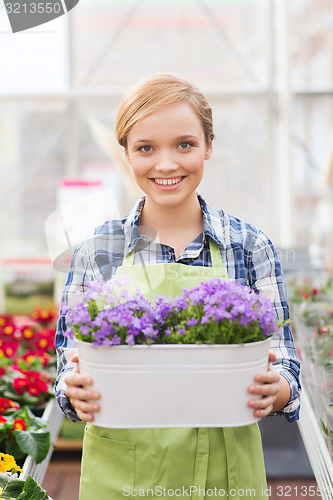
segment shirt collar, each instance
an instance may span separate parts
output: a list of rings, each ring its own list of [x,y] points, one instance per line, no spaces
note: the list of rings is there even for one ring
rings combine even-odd
[[[209,236],[218,244],[223,247],[225,247],[225,243],[223,225],[223,218],[224,212],[220,210],[217,210],[208,204],[203,196],[199,194],[197,194],[203,215],[203,233],[204,237]],[[125,256],[127,256],[135,247],[138,241],[142,239],[152,240],[148,236],[142,235],[139,230],[139,220],[141,212],[145,202],[145,196],[142,196],[136,203],[124,222],[125,248]]]

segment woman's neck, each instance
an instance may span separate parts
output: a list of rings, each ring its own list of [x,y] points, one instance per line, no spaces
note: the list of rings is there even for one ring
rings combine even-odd
[[[150,198],[147,198],[140,217],[140,226],[152,228],[156,231],[158,240],[162,243],[173,247],[178,255],[192,242],[194,238],[203,231],[203,222],[201,206],[195,193],[195,196],[180,205],[168,206],[163,206],[155,204]]]

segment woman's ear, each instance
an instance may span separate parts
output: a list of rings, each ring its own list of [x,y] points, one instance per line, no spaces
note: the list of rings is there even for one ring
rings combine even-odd
[[[210,141],[206,149],[205,160],[209,160],[212,154],[213,150],[213,146],[212,141]]]

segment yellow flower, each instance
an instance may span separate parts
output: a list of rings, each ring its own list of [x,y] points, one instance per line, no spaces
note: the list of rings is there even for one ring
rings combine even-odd
[[[23,470],[17,465],[15,460],[13,456],[6,454],[0,452],[0,472],[9,472],[7,471],[23,472]]]
[[[3,490],[4,489],[0,487],[0,495],[2,494]],[[0,499],[0,500],[4,500],[4,498],[0,496]]]

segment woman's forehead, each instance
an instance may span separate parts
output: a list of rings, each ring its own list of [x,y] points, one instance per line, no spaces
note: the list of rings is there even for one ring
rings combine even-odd
[[[160,135],[161,133],[170,136],[177,136],[181,137],[194,136],[201,138],[204,133],[202,125],[198,117],[192,108],[191,105],[186,102],[176,102],[162,107],[142,118],[132,127],[128,135],[128,140],[145,140]]]

